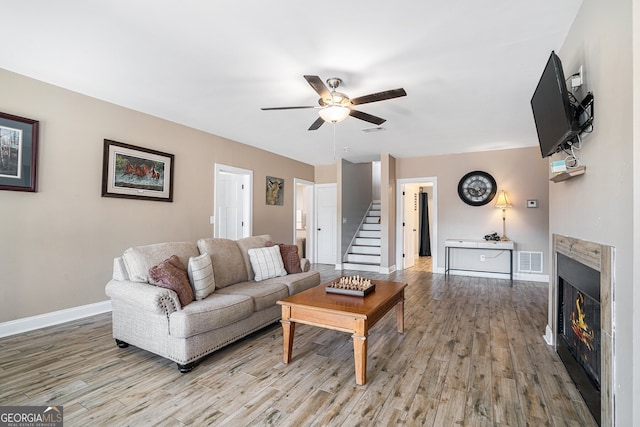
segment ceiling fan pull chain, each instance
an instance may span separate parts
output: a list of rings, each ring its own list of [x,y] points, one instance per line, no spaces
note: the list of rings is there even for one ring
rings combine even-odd
[[[333,156],[334,162],[336,159],[336,124],[334,121],[333,126]]]

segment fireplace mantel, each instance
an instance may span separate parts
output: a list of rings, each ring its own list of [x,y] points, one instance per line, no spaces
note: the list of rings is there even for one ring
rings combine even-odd
[[[615,426],[613,407],[614,397],[613,370],[613,347],[615,335],[613,313],[613,279],[614,247],[586,241],[575,238],[553,234],[553,262],[549,298],[550,326],[547,331],[546,340],[556,348],[557,344],[555,337],[558,331],[557,319],[558,305],[558,290],[557,253],[562,254],[587,266],[599,272],[600,276],[601,368],[601,425],[606,426]]]

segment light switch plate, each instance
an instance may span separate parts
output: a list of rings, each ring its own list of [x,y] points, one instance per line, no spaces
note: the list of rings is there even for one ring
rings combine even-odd
[[[527,200],[527,207],[530,208],[537,208],[538,206],[538,200]]]

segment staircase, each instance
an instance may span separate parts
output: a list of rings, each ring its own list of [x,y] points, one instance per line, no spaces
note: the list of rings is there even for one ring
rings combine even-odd
[[[350,246],[345,257],[343,265],[343,269],[348,270],[359,270],[364,271],[379,272],[381,257],[381,227],[380,222],[381,216],[380,205],[380,201],[373,201]]]

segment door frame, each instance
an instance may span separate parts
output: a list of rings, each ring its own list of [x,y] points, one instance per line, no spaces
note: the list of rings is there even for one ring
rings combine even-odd
[[[306,206],[311,208],[307,211],[307,230],[306,257],[312,264],[315,259],[315,224],[314,220],[315,216],[315,183],[304,179],[294,178],[293,211],[293,244],[297,244],[296,237],[296,213],[299,208],[298,205],[298,199],[297,195],[298,189],[298,185],[302,185],[305,186],[305,190],[309,187],[311,187],[308,193],[311,200],[305,200]]]
[[[253,202],[253,171],[223,164],[215,163],[214,168],[214,198],[213,215],[211,218],[211,223],[213,227],[213,236],[219,238],[216,223],[216,208],[220,203],[218,199],[219,192],[218,184],[221,180],[218,179],[221,174],[224,173],[242,176],[244,186],[247,191],[243,194],[243,208],[243,217],[242,222],[247,225],[243,227],[243,237],[247,237],[252,236]]]
[[[437,233],[438,228],[437,225],[437,177],[422,177],[418,178],[406,178],[397,180],[397,187],[396,208],[398,213],[396,220],[396,266],[401,266],[404,270],[404,263],[402,257],[404,250],[404,234],[402,224],[404,220],[404,205],[402,196],[402,192],[405,184],[432,184],[433,188],[432,204],[433,212],[429,213],[432,231],[431,236],[432,243],[431,248],[432,256],[432,271],[435,272],[437,267],[438,244]]]

